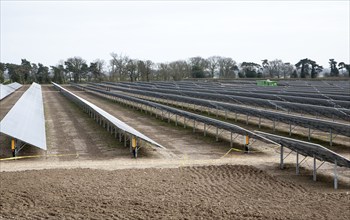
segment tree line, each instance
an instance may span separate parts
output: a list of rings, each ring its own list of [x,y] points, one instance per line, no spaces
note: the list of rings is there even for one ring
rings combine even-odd
[[[118,81],[159,81],[180,80],[194,78],[317,78],[323,70],[324,76],[332,77],[345,76],[350,76],[350,65],[343,62],[338,62],[333,59],[329,59],[329,72],[324,72],[324,68],[313,60],[306,58],[301,60],[295,64],[284,62],[279,59],[271,60],[263,59],[261,63],[247,62],[238,63],[230,57],[214,56],[204,58],[199,56],[190,58],[186,60],[180,60],[164,63],[155,63],[150,60],[143,60],[133,59],[123,54],[111,53],[111,58],[107,64],[104,60],[97,59],[89,63],[81,57],[72,57],[54,66],[46,66],[40,63],[36,64],[24,59],[21,60],[21,64],[5,63],[0,63],[0,83],[4,82],[6,77],[13,82],[18,82],[24,84],[34,82],[44,84],[53,81],[59,83],[76,82],[87,82],[91,81],[98,82],[103,80]]]

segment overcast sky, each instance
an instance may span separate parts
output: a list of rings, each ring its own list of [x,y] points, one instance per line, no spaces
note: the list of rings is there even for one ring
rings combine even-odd
[[[185,1],[131,1],[68,1],[64,2],[54,1],[1,1],[1,62],[20,63],[22,57],[32,62],[48,65],[55,65],[61,60],[78,55],[90,62],[98,58],[109,61],[111,52],[122,53],[136,59],[149,59],[155,62],[165,62],[197,56],[207,57],[217,55],[230,57],[238,62],[249,61],[260,63],[262,59],[281,59],[285,62],[290,62],[294,64],[303,58],[310,58],[327,68],[329,58],[350,63],[349,52],[349,32],[350,8],[349,1],[285,1],[281,2],[273,1],[206,1],[202,2],[198,1],[189,2]]]

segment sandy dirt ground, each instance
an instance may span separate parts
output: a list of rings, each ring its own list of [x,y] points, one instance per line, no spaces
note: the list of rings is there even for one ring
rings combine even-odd
[[[2,184],[0,190],[0,199],[1,217],[5,219],[64,219],[207,219],[347,219],[350,214],[350,196],[347,192],[330,193],[310,192],[301,185],[282,181],[255,167],[240,165],[225,165],[221,166],[186,167],[175,169],[139,169],[112,171],[93,170],[88,169],[31,171],[12,173],[1,173]]]
[[[129,149],[93,121],[88,115],[50,86],[42,86],[43,92],[48,148],[47,153],[33,147],[29,147],[20,152],[21,160],[0,161],[0,215],[0,219],[145,219],[153,218],[158,219],[346,219],[350,214],[350,169],[339,168],[339,190],[333,190],[332,166],[325,164],[318,171],[318,182],[313,182],[311,168],[312,160],[306,160],[301,169],[301,175],[295,175],[295,157],[292,153],[286,160],[285,170],[278,169],[279,156],[278,149],[256,146],[250,154],[244,154],[237,145],[237,150],[227,153],[230,148],[229,142],[221,139],[217,143],[213,137],[203,137],[201,130],[193,133],[191,128],[178,127],[127,107],[68,87],[72,91],[102,108],[150,137],[167,148],[166,150],[147,147],[140,150],[140,157],[136,159],[131,158]],[[21,95],[6,98],[8,103],[5,108],[1,101],[1,116],[2,118]],[[8,138],[1,137],[0,158],[8,157]],[[35,158],[24,158],[30,154]]]

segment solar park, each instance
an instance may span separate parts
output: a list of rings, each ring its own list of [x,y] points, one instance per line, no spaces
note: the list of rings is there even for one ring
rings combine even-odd
[[[134,82],[107,82],[60,85],[53,82],[51,85],[23,85],[16,83],[1,86],[1,110],[0,135],[1,139],[0,166],[1,171],[11,171],[40,170],[50,168],[63,168],[126,169],[136,173],[139,168],[168,169],[187,167],[183,172],[208,172],[208,165],[215,165],[227,172],[235,172],[236,166],[247,165],[252,166],[246,174],[242,171],[239,175],[247,175],[255,169],[263,169],[268,175],[276,173],[292,183],[312,189],[320,185],[328,190],[348,190],[350,186],[350,81],[301,81],[279,80],[277,86],[258,86],[254,80],[231,80],[227,81]],[[255,181],[265,181],[257,174]],[[282,186],[273,186],[273,190],[279,191]],[[200,171],[196,170],[196,166],[205,167]],[[259,183],[255,187],[265,187]],[[168,171],[176,175],[177,171]],[[210,183],[203,183],[204,188]]]

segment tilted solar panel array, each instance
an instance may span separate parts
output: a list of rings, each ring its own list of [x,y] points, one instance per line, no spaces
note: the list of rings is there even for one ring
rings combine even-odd
[[[13,83],[6,85],[0,84],[0,100],[1,100],[10,95],[18,89],[22,87],[22,85],[16,82],[14,83]]]
[[[328,132],[331,130],[336,133],[350,137],[350,124],[341,123],[319,119],[311,118],[283,113],[264,110],[243,106],[233,104],[214,101],[209,101],[205,99],[201,99],[169,94],[127,88],[119,87],[113,87],[113,89],[120,91],[146,96],[188,103],[217,109],[231,112],[235,112],[251,116],[264,118],[269,120],[281,122],[289,124],[301,126],[306,128],[310,128],[326,132]],[[103,84],[90,84],[92,85],[103,86]]]
[[[142,133],[133,128],[124,122],[113,116],[107,112],[97,106],[86,100],[80,97],[69,91],[57,84],[53,83],[54,86],[66,96],[81,104],[85,105],[95,111],[115,126],[122,130],[139,138],[155,146],[159,147],[164,148],[164,147],[153,140]]]
[[[47,149],[46,142],[45,122],[43,102],[41,86],[39,84],[33,83],[29,88],[20,98],[16,103],[6,115],[0,123],[0,132],[31,145],[45,150]]]
[[[110,92],[99,89],[89,87],[85,87],[75,84],[71,84],[76,87],[87,91],[91,91],[119,98],[137,103],[142,104],[177,115],[181,116],[204,123],[208,125],[211,125],[216,127],[222,129],[235,133],[248,136],[255,139],[271,144],[277,144],[272,141],[260,136],[255,134],[255,133],[243,128],[236,125],[225,122],[207,117],[192,113],[164,105],[141,99],[117,93]]]

